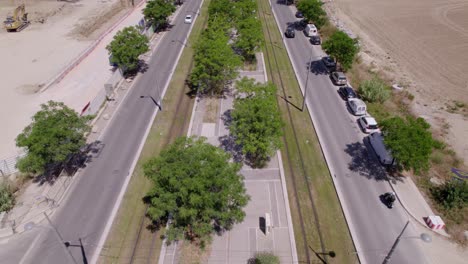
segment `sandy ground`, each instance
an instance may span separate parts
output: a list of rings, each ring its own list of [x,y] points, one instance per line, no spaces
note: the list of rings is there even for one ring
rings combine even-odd
[[[20,151],[15,147],[14,140],[24,127],[30,123],[30,117],[39,109],[39,105],[53,97],[38,92],[42,86],[59,73],[65,67],[85,50],[113,23],[124,14],[126,6],[119,0],[71,0],[67,1],[45,0],[26,0],[20,1],[0,0],[0,19],[6,18],[7,14],[12,14],[16,6],[20,3],[26,3],[26,11],[31,24],[20,32],[8,33],[2,28],[0,32],[0,70],[2,74],[0,90],[0,122],[1,126],[0,149],[0,160],[14,156]]]
[[[468,158],[468,141],[466,137],[468,133],[468,81],[467,77],[468,59],[468,0],[398,0],[386,1],[364,0],[326,0],[326,5],[331,11],[333,17],[360,38],[362,46],[361,58],[370,65],[384,71],[396,83],[404,85],[416,97],[412,106],[416,114],[425,117],[437,131],[446,131],[441,133],[445,139],[464,160],[466,165]],[[465,104],[461,107],[455,107],[458,101],[459,106]]]

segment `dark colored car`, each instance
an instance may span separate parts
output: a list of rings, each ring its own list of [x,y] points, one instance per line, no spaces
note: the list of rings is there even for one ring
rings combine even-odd
[[[298,11],[297,11],[295,15],[297,19],[298,18],[303,18],[303,16],[302,12]]]
[[[292,27],[288,27],[285,31],[285,33],[284,33],[287,38],[294,38],[295,36],[295,29]]]
[[[297,28],[295,29],[301,31],[304,30],[307,25],[308,24],[306,20],[302,19],[297,21],[294,24],[294,26]]]
[[[326,67],[329,71],[335,71],[336,69],[336,63],[332,57],[327,56],[322,58],[322,61]]]
[[[310,41],[312,45],[319,45],[321,44],[321,40],[320,36],[316,35],[318,36],[312,36],[310,37]]]
[[[357,98],[357,94],[355,92],[351,87],[346,86],[344,87],[340,87],[338,90],[339,93],[344,100],[352,99],[353,98]]]

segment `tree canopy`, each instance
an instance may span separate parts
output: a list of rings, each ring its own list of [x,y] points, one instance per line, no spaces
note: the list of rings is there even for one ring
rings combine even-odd
[[[244,186],[242,178],[238,173],[240,169],[240,164],[229,162],[231,156],[222,150],[205,142],[205,138],[189,138],[183,137],[178,139],[161,152],[160,156],[152,159],[144,164],[144,174],[152,181],[153,185],[147,195],[147,200],[149,204],[148,215],[152,220],[162,224],[171,218],[171,223],[167,232],[167,240],[171,241],[185,237],[189,239],[198,239],[203,242],[210,238],[210,234],[217,230],[230,229],[234,224],[242,221],[246,215],[243,210],[249,199]]]
[[[329,39],[323,42],[322,47],[328,54],[336,58],[337,60],[345,70],[350,69],[355,58],[359,50],[356,41],[348,36],[347,34],[342,31],[337,31],[331,35]]]
[[[131,26],[117,32],[112,41],[106,48],[111,56],[111,62],[116,64],[125,72],[135,70],[139,67],[139,56],[149,50],[149,42],[148,38],[144,35],[140,34],[139,30],[135,27]]]
[[[144,9],[143,8],[143,13],[146,19],[155,25],[159,27],[160,26],[165,26],[167,23],[167,19],[176,9],[176,8],[173,3],[173,1],[163,0],[151,0],[149,1],[148,1]]]
[[[16,141],[16,146],[26,148],[26,156],[20,159],[17,164],[18,169],[22,172],[34,174],[40,174],[46,171],[47,166],[61,164],[72,154],[77,153],[86,143],[85,133],[90,131],[90,126],[87,124],[91,117],[82,117],[61,102],[50,101],[46,104],[42,104],[41,109],[32,117],[32,123],[25,128],[22,133],[17,136]]]
[[[234,104],[234,108],[231,114],[232,118],[232,122],[230,126],[230,131],[236,141],[242,148],[243,152],[255,167],[259,167],[264,166],[269,157],[281,146],[282,127],[283,125],[275,97],[276,95],[276,88],[272,83],[264,84],[255,83],[253,79],[244,78],[237,82],[236,88],[239,94],[235,99]]]
[[[235,42],[234,46],[241,51],[242,55],[246,60],[251,61],[255,58],[255,53],[261,46],[263,42],[263,34],[262,27],[260,21],[256,18],[252,16],[241,20],[237,24],[238,36]]]
[[[238,75],[238,69],[242,62],[240,57],[236,55],[231,47],[228,43],[229,38],[225,33],[222,27],[216,28],[209,28],[204,31],[201,36],[195,47],[194,61],[195,65],[190,77],[191,84],[201,92],[215,94],[221,94],[229,83]]]
[[[320,29],[325,23],[327,19],[326,14],[326,13],[322,8],[322,2],[318,0],[300,0],[297,4],[297,8],[303,15],[306,20],[313,23]]]
[[[429,161],[432,150],[436,143],[429,130],[430,126],[423,118],[418,118],[408,117],[404,119],[400,117],[394,117],[382,121],[381,124],[384,135],[384,144],[390,149],[393,156],[402,167],[407,170],[413,169],[417,173],[418,173],[429,168]]]

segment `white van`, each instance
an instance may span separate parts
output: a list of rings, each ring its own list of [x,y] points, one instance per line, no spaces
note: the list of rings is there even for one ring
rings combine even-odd
[[[362,100],[358,99],[348,99],[347,104],[353,114],[357,116],[365,115],[367,110],[366,105]]]
[[[371,145],[378,158],[380,163],[385,166],[390,166],[394,164],[395,160],[392,156],[390,152],[386,148],[384,143],[383,138],[380,132],[374,132],[368,136],[370,145]]]
[[[305,27],[304,32],[307,37],[316,36],[318,35],[318,32],[316,26],[313,24],[309,24]]]

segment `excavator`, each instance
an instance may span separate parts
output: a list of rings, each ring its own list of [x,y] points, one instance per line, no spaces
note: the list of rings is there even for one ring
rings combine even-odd
[[[27,18],[27,13],[25,13],[25,6],[26,5],[22,4],[15,9],[13,16],[7,16],[6,20],[4,21],[4,25],[5,29],[9,32],[19,31],[25,27],[29,24],[29,22]]]

